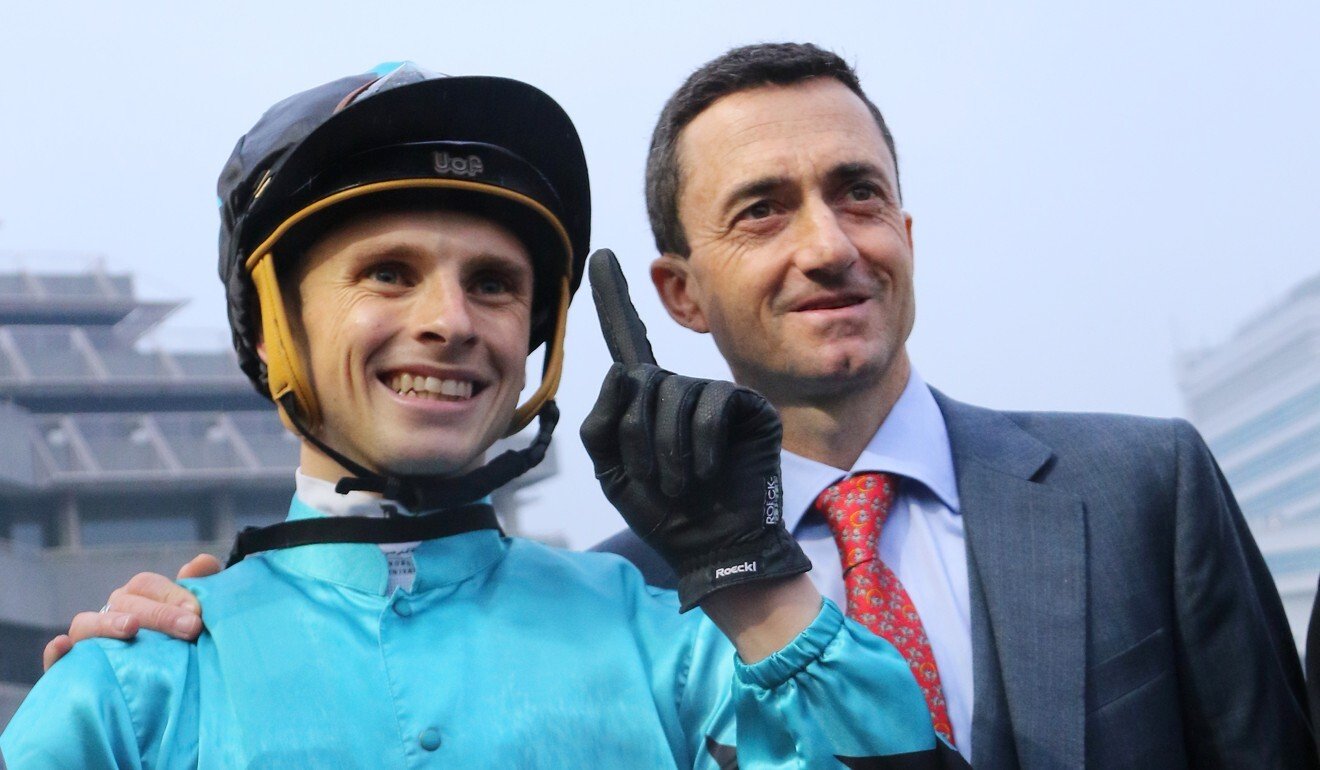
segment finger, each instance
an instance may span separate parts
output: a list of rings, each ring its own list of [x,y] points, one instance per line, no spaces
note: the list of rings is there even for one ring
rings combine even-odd
[[[129,639],[135,636],[139,628],[138,622],[131,614],[114,611],[105,612],[81,612],[74,616],[69,628],[68,635],[73,643],[91,638],[104,638]]]
[[[177,574],[176,579],[180,580],[184,579],[206,577],[219,573],[223,569],[220,561],[211,554],[199,554],[186,564],[181,567]]]
[[[714,478],[723,465],[729,449],[730,422],[734,410],[729,402],[739,387],[727,381],[712,381],[703,391],[694,411],[692,422],[692,445],[694,474],[700,479],[709,480]]]
[[[62,634],[49,641],[45,647],[42,655],[43,671],[48,671],[52,665],[60,659],[72,649],[73,643],[72,639],[67,635]]]
[[[112,596],[113,611],[104,614],[129,614],[140,627],[155,630],[180,639],[189,640],[195,639],[201,631],[202,623],[199,614],[199,608],[193,609],[164,603],[132,594],[125,593]]]
[[[768,448],[772,447],[777,454],[782,444],[782,425],[778,413],[764,396],[748,388],[738,387],[730,397],[733,415],[730,425],[738,427],[739,435],[730,436],[730,441],[746,440]]]
[[[650,480],[654,474],[656,465],[654,440],[656,404],[661,383],[672,375],[654,366],[636,365],[627,368],[628,379],[633,385],[630,399],[619,424],[618,440],[620,457],[628,477],[637,483]]]
[[[167,577],[155,573],[143,572],[136,575],[124,586],[112,594],[112,603],[116,610],[121,609],[115,599],[119,594],[129,594],[159,603],[183,608],[195,614],[200,613],[200,606],[193,594]],[[180,573],[198,560],[194,560],[182,568]]]
[[[581,425],[579,432],[582,443],[592,460],[597,473],[620,465],[618,438],[618,426],[626,404],[624,389],[630,384],[625,381],[625,368],[620,364],[613,364],[605,376],[596,402]]]
[[[700,396],[708,381],[674,375],[664,378],[660,384],[656,409],[654,436],[656,444],[655,453],[658,467],[661,492],[671,497],[678,497],[685,493],[691,480],[692,464],[691,422]]]
[[[629,294],[627,282],[613,253],[607,249],[599,249],[590,257],[588,268],[593,295],[603,335],[614,361],[621,363],[656,363],[647,335],[645,326],[635,310]]]

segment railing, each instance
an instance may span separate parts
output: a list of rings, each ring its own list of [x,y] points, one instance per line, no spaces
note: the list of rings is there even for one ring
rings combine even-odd
[[[15,554],[30,557],[40,556],[43,551],[48,550],[40,546],[5,538],[0,538],[0,553],[6,553]]]

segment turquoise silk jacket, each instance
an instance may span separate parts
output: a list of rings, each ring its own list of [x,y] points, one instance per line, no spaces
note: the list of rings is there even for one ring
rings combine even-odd
[[[213,577],[187,582],[203,606],[204,632],[195,644],[144,631],[131,642],[99,639],[80,643],[39,681],[0,738],[0,751],[9,770],[84,768],[782,768],[887,767],[889,762],[940,761],[925,702],[904,660],[888,643],[850,622],[827,600],[814,622],[780,652],[750,666],[741,663],[727,638],[697,610],[680,616],[675,593],[648,588],[633,567],[613,555],[564,551],[486,530],[421,543],[414,553],[416,572],[412,588],[386,594],[387,563],[379,547],[367,544],[317,544],[256,555]],[[321,515],[294,498],[291,518]]]

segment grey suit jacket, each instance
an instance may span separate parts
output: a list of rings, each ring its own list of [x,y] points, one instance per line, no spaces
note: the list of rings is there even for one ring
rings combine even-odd
[[[997,412],[960,403],[934,392],[948,426],[966,535],[971,604],[974,679],[973,764],[976,768],[1149,767],[1318,767],[1300,666],[1277,592],[1231,493],[1207,447],[1187,422],[1108,415]],[[657,585],[672,580],[672,571],[644,543],[625,531],[597,547],[629,557]]]
[[[1313,731],[1320,737],[1320,584],[1318,586],[1308,627],[1305,657],[1305,670],[1309,695]]]

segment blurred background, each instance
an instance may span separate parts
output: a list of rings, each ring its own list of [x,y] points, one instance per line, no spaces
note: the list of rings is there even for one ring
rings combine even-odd
[[[915,217],[918,319],[909,350],[922,377],[955,398],[991,407],[1124,412],[1191,419],[1215,450],[1276,576],[1299,643],[1320,567],[1320,257],[1315,208],[1319,196],[1317,3],[1151,5],[1123,0],[1090,7],[813,2],[619,4],[240,2],[10,4],[0,11],[0,420],[0,725],[38,673],[41,644],[141,568],[172,572],[198,549],[224,553],[235,529],[284,515],[297,450],[232,362],[216,263],[215,177],[238,137],[277,99],[340,76],[405,58],[448,74],[497,74],[531,81],[557,98],[579,124],[593,175],[594,247],[612,247],[622,260],[661,364],[687,374],[724,378],[728,373],[709,339],[682,330],[665,316],[646,278],[653,250],[640,189],[646,146],[660,105],[691,70],[735,44],[782,40],[813,41],[852,61],[897,139],[906,205]],[[623,526],[599,492],[575,433],[609,363],[589,301],[581,293],[572,311],[561,403],[564,416],[550,462],[499,502],[511,530],[572,547],[587,547]]]

